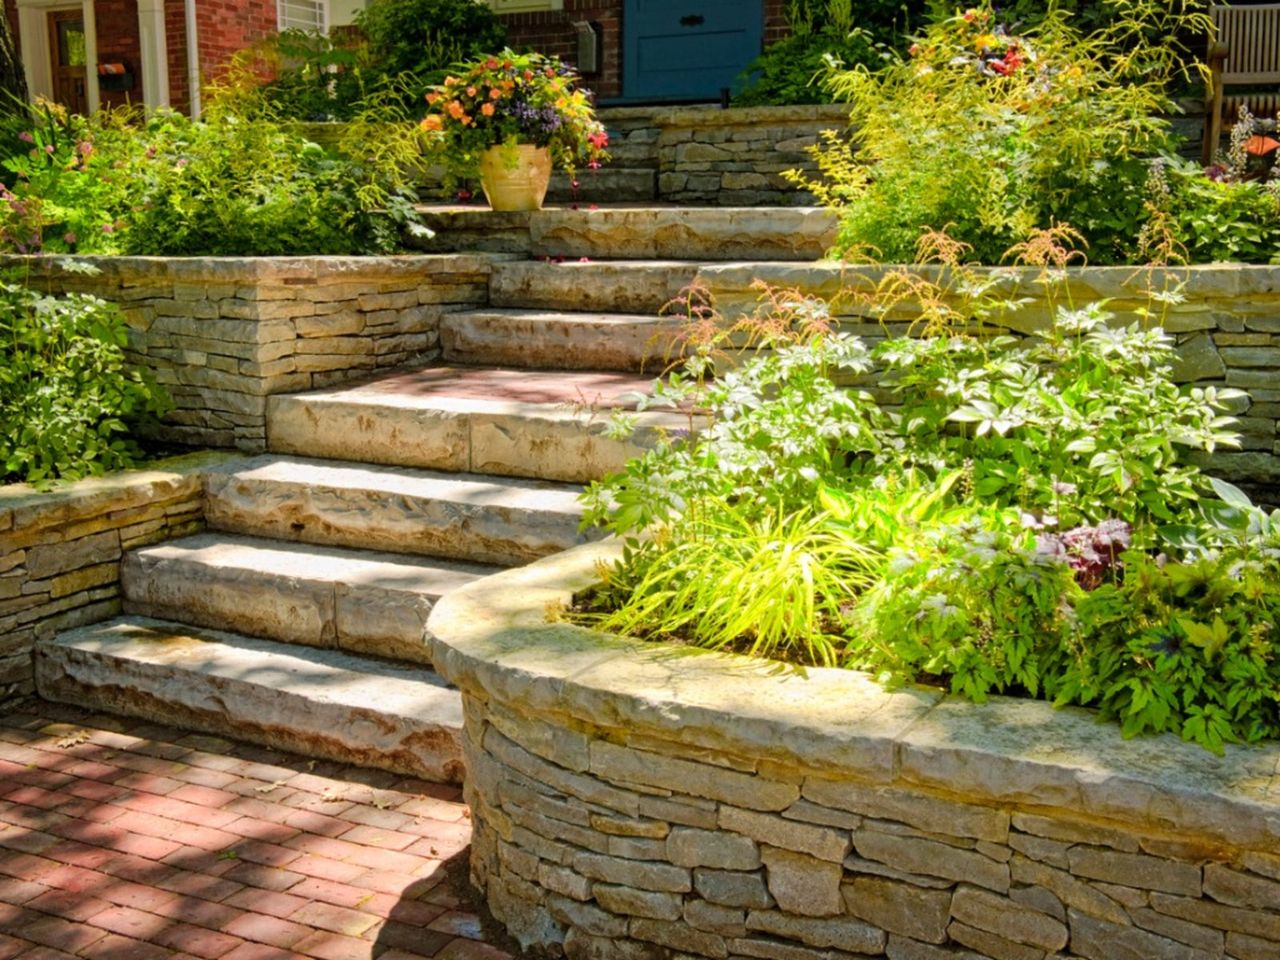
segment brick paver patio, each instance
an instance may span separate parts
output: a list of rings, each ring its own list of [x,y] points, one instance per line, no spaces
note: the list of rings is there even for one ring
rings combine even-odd
[[[92,960],[291,960],[304,957],[322,960],[510,960],[511,954],[485,943],[479,919],[459,901],[446,879],[446,862],[463,853],[470,839],[468,812],[455,789],[386,773],[347,767],[150,724],[37,703],[0,717],[0,960],[53,960],[75,956]]]

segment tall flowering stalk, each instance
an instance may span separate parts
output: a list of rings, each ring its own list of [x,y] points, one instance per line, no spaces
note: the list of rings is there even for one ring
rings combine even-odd
[[[420,124],[427,137],[429,155],[444,165],[452,181],[477,175],[481,155],[491,147],[503,145],[531,145],[550,149],[553,163],[571,174],[582,165],[594,169],[607,159],[608,136],[603,126],[596,118],[590,90],[580,87],[577,73],[558,58],[535,54],[517,54],[510,49],[466,63],[459,75],[450,76],[427,92],[428,113]]]

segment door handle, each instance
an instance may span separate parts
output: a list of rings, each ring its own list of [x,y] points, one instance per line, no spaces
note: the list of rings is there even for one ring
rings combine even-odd
[[[684,16],[680,20],[681,26],[692,28],[703,25],[705,21],[705,17],[697,14],[692,14]]]

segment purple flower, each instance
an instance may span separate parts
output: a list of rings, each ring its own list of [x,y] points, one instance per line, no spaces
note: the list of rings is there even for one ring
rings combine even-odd
[[[1132,545],[1132,530],[1127,522],[1111,518],[1092,527],[1086,526],[1077,527],[1060,534],[1043,534],[1037,537],[1036,551],[1040,556],[1065,562],[1073,570],[1077,582],[1086,590],[1095,589],[1103,583],[1107,575],[1120,566],[1119,556]]]

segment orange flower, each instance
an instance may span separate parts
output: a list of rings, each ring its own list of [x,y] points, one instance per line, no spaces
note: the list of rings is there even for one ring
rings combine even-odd
[[[466,90],[467,95],[470,97],[475,97],[477,94],[477,88],[474,86],[469,86]]]
[[[426,93],[426,102],[429,104],[434,104],[439,100],[440,96],[438,93],[432,92]]]
[[[441,117],[436,114],[432,114],[425,117],[421,122],[421,129],[431,132],[440,131],[443,127],[443,122]]]
[[[495,112],[495,108],[492,102],[488,102],[481,105],[480,111],[484,116],[489,117],[493,116]]]
[[[459,119],[465,115],[465,111],[460,102],[455,100],[449,102],[446,108],[452,117]]]
[[[495,87],[489,90],[489,96],[491,100],[495,100],[500,99],[502,95],[502,91]]]

